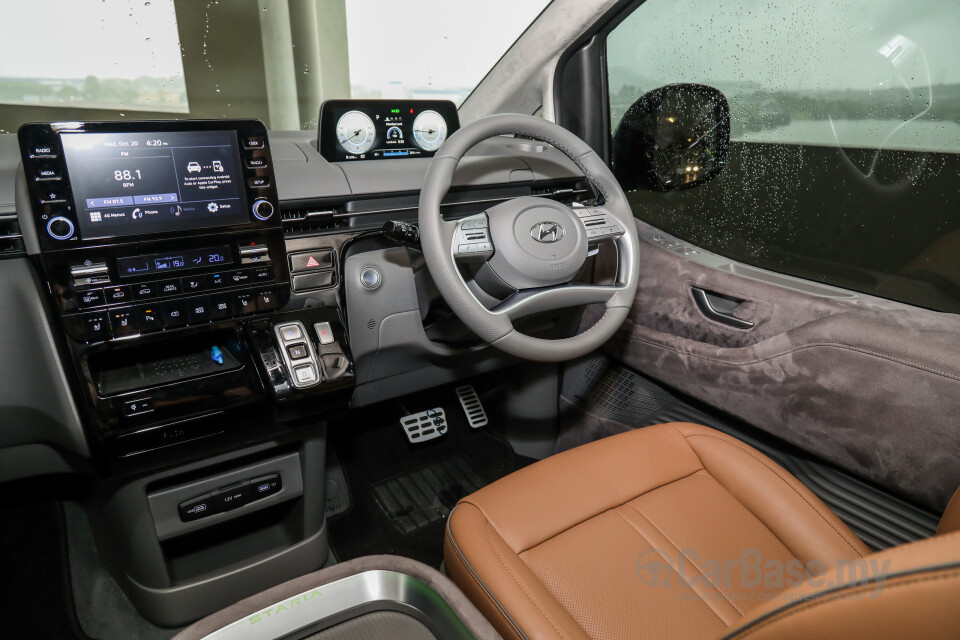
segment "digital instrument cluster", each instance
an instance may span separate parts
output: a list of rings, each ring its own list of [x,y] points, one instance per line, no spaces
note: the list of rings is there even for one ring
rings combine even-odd
[[[459,121],[455,105],[448,100],[331,100],[323,103],[320,110],[318,141],[320,154],[329,161],[348,161],[421,157],[431,157],[438,151],[446,138],[459,128]]]

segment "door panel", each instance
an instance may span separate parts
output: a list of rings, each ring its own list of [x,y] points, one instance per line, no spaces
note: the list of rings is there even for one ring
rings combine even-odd
[[[641,282],[632,314],[604,351],[627,365],[744,420],[860,476],[877,483],[934,510],[943,510],[960,479],[960,317],[866,296],[831,298],[808,294],[707,267],[647,241],[640,252]],[[745,301],[733,313],[754,325],[749,329],[740,329],[707,319],[693,299],[692,286]],[[641,236],[649,237],[656,230],[638,221]]]

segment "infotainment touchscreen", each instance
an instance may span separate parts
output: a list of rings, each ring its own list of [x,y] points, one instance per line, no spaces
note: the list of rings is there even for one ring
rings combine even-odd
[[[202,131],[150,133],[61,133],[61,140],[74,197],[81,235],[85,239],[91,239],[241,224],[251,221],[245,191],[236,131]]]

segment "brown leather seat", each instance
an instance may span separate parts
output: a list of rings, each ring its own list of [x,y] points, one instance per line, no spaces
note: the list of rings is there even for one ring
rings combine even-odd
[[[613,436],[549,458],[514,473],[462,500],[449,518],[445,546],[446,571],[505,638],[608,639],[813,638],[960,637],[960,534],[953,533],[874,555],[828,508],[788,472],[753,448],[720,432],[693,424],[670,423]]]

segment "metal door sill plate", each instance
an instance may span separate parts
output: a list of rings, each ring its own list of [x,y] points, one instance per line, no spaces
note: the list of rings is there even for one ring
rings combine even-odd
[[[203,640],[292,640],[309,636],[336,625],[375,611],[395,611],[409,615],[424,624],[436,638],[459,640],[475,638],[444,599],[424,582],[414,577],[394,571],[377,570],[360,573],[325,585],[320,585],[261,609],[205,636]]]

